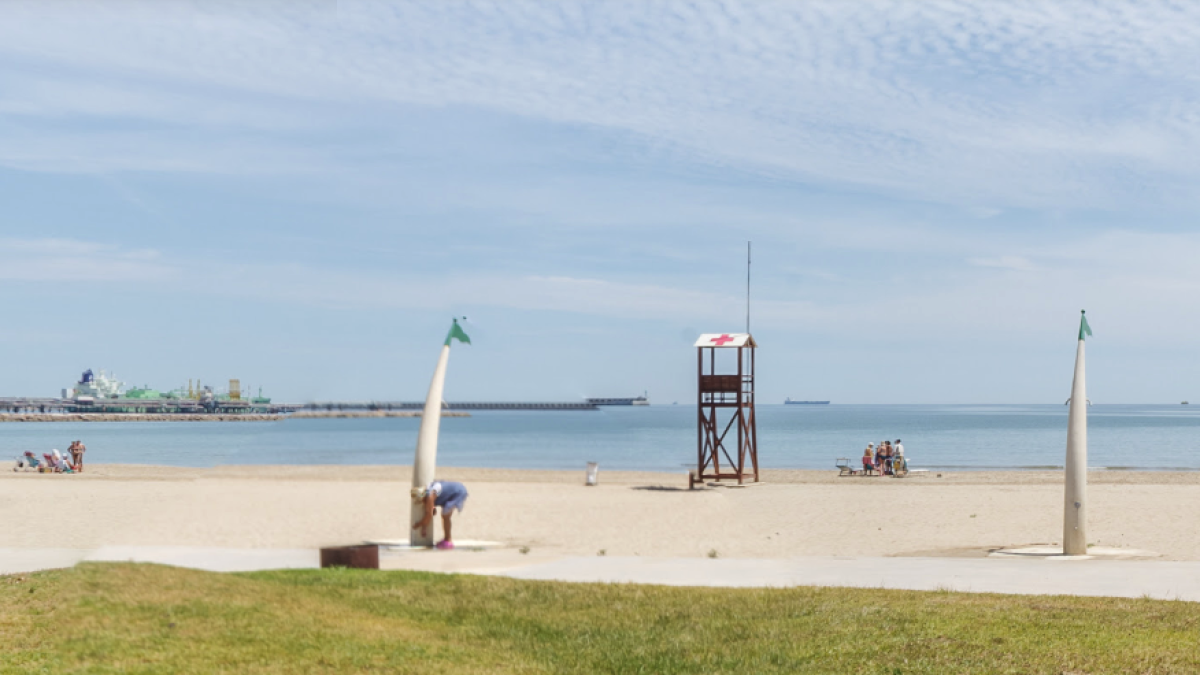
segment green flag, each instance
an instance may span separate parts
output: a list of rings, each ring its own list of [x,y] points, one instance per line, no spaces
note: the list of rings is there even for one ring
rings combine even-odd
[[[1085,311],[1081,311],[1081,325],[1079,333],[1079,340],[1085,340],[1085,336],[1092,336],[1092,331],[1087,321]]]
[[[460,342],[466,344],[471,344],[470,338],[468,336],[463,330],[456,319],[454,319],[452,326],[446,338],[444,345],[448,347],[451,343],[451,340],[456,339]]]

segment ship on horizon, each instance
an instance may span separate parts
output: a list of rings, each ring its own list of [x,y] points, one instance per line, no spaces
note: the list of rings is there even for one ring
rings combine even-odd
[[[823,401],[805,400],[793,400],[789,397],[785,399],[784,404],[791,405],[827,405],[831,402],[827,400]]]

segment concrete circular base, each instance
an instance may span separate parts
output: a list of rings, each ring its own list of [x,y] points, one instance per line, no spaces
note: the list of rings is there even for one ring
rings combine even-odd
[[[425,551],[436,550],[432,547],[412,546],[408,540],[376,539],[364,543],[380,546],[386,552]],[[455,549],[477,551],[504,548],[504,544],[499,542],[472,540],[455,540]]]
[[[1160,557],[1158,553],[1146,550],[1095,546],[1089,546],[1087,555],[1064,555],[1061,545],[1031,545],[1029,546],[998,549],[990,552],[988,557],[1018,557],[1041,558],[1052,560],[1122,559],[1142,559]]]

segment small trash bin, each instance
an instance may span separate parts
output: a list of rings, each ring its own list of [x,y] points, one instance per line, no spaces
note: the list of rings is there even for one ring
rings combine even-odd
[[[585,485],[588,486],[594,486],[598,485],[598,462],[587,462],[586,480]]]

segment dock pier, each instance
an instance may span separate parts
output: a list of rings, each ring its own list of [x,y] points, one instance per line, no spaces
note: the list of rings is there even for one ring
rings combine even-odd
[[[356,402],[262,403],[245,400],[212,400],[205,402],[194,399],[135,399],[131,398],[81,399],[38,397],[0,397],[0,414],[39,414],[43,415],[93,413],[109,414],[250,415],[285,415],[301,411],[324,412],[361,411],[421,411],[424,406],[424,402],[382,402],[378,401]],[[442,409],[446,411],[592,411],[600,409],[592,402],[449,402]]]
[[[446,402],[442,409],[449,411],[518,411],[557,410],[561,411],[598,410],[598,406],[590,402]],[[316,402],[300,404],[280,404],[275,407],[277,412],[286,413],[301,411],[388,411],[423,410],[424,402]]]

